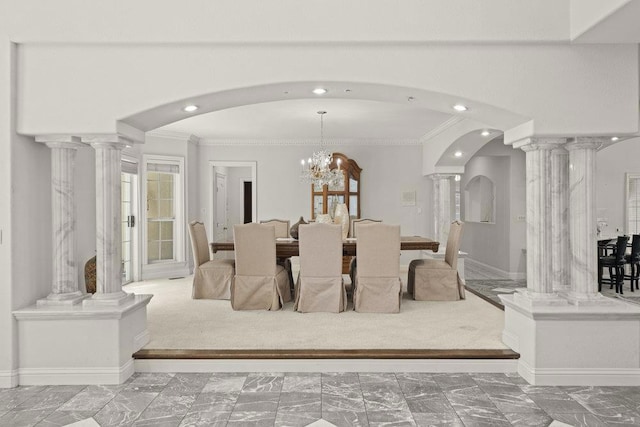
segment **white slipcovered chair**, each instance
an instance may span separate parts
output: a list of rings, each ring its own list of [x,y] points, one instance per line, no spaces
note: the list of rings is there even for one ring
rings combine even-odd
[[[231,305],[234,310],[279,310],[285,302],[291,301],[289,277],[284,267],[276,263],[275,226],[253,223],[239,225],[234,225],[234,239],[236,266],[236,273],[231,288]]]
[[[294,309],[300,312],[332,312],[336,313],[344,311],[347,305],[347,297],[342,275],[342,225],[317,223],[299,226],[299,244],[300,270],[296,286],[296,297]]]
[[[289,238],[290,220],[274,219],[269,220],[261,220],[260,223],[262,224],[273,225],[275,228],[275,238]]]
[[[353,295],[354,309],[359,312],[371,312],[394,313],[399,312],[402,292],[402,284],[399,276],[400,264],[400,226],[378,223],[358,225],[358,232],[356,252],[357,264],[354,269],[354,290]]]
[[[194,274],[192,294],[192,298],[197,299],[229,299],[231,283],[235,274],[234,267],[234,260],[226,259],[212,260],[210,256],[209,243],[207,237],[205,228],[203,222],[193,221],[189,223],[189,231],[194,261]]]
[[[407,287],[409,293],[416,300],[423,300],[440,301],[465,299],[465,290],[457,270],[459,248],[464,223],[455,220],[450,227],[444,260],[432,259],[419,259],[411,261],[409,267]]]
[[[352,218],[350,221],[349,237],[354,238],[358,237],[357,236],[357,227],[360,225],[368,224],[373,223],[379,223],[383,221],[381,220],[372,219],[366,218]]]

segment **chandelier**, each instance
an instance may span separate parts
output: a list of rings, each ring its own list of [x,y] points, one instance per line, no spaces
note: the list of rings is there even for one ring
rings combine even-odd
[[[326,111],[318,111],[321,121],[320,132],[320,150],[313,153],[311,157],[306,161],[301,159],[301,165],[302,169],[300,179],[302,182],[309,183],[322,187],[323,185],[336,186],[341,186],[343,183],[343,174],[340,168],[341,159],[337,159],[337,169],[330,169],[333,160],[332,153],[325,149],[323,135],[323,117]]]

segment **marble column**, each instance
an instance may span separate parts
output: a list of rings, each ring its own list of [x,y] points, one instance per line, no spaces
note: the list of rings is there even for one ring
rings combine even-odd
[[[597,224],[596,217],[595,194],[596,156],[597,149],[609,139],[597,137],[579,137],[566,145],[569,155],[570,208],[571,215],[570,226],[570,261],[571,289],[568,295],[569,303],[576,304],[607,303],[608,299],[604,298],[598,291],[597,276]]]
[[[569,216],[569,153],[565,148],[560,146],[551,150],[551,211],[552,257],[551,261],[552,265],[552,287],[555,292],[559,292],[565,294],[570,291],[570,249],[569,226],[568,222]]]
[[[434,239],[441,243],[440,248],[442,249],[446,248],[446,244],[448,237],[450,225],[453,220],[451,208],[451,180],[454,175],[448,174],[434,174],[430,176],[433,182],[434,219]]]
[[[75,192],[75,160],[77,150],[82,144],[79,138],[70,136],[66,137],[56,136],[58,137],[37,137],[35,141],[45,143],[51,150],[51,182],[52,204],[52,243],[53,253],[52,286],[51,293],[45,298],[37,301],[37,306],[62,305],[75,305],[88,296],[79,290],[78,277],[78,269],[76,259],[76,239],[75,235],[76,225]]]
[[[514,299],[521,304],[528,306],[547,305],[565,305],[567,301],[554,292],[552,274],[553,243],[552,222],[552,184],[551,180],[552,158],[552,151],[565,143],[565,138],[528,138],[515,144],[513,148],[522,148],[526,154],[526,209],[527,263],[527,289],[514,295]]]
[[[134,295],[122,291],[121,195],[121,151],[127,144],[122,138],[115,137],[93,138],[88,141],[95,150],[96,166],[96,217],[97,275],[96,293],[90,298],[83,301],[83,305],[105,305],[110,306],[123,304],[133,299]]]

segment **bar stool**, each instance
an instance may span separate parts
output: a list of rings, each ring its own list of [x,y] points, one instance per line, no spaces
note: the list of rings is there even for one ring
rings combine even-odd
[[[610,283],[610,290],[615,283],[615,293],[624,293],[622,288],[624,277],[625,253],[629,236],[617,236],[616,248],[614,254],[609,256],[603,256],[599,257],[598,265],[600,273],[598,280],[598,285],[599,291],[601,291],[602,283]],[[604,267],[608,267],[609,271],[609,279],[602,278],[601,269]]]
[[[631,249],[631,253],[625,255],[625,263],[630,265],[630,274],[623,277],[630,280],[630,287],[632,292],[634,292],[634,281],[635,283],[635,289],[639,289],[640,269],[640,235],[635,233],[632,237]]]

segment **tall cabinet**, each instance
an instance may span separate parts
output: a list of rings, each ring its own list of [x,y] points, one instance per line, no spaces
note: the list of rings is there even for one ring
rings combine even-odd
[[[360,218],[360,175],[362,170],[355,160],[349,158],[341,153],[333,153],[333,160],[330,166],[332,170],[338,168],[338,159],[340,159],[340,168],[344,177],[342,185],[329,187],[328,185],[320,186],[312,183],[311,194],[311,205],[312,207],[311,218],[314,219],[320,214],[332,214],[337,204],[342,203],[346,204],[349,212],[350,218]]]

